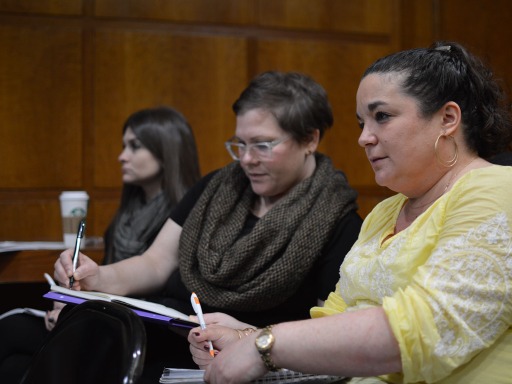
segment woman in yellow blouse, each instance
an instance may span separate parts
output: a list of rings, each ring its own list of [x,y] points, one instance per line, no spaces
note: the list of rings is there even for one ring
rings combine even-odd
[[[323,307],[311,309],[312,320],[279,324],[262,331],[240,332],[211,323],[206,330],[195,329],[188,335],[194,360],[205,369],[205,380],[211,383],[241,383],[259,377],[272,368],[283,367],[299,371],[354,377],[350,382],[429,383],[512,383],[512,168],[491,164],[483,159],[503,151],[511,142],[512,132],[508,110],[503,94],[487,68],[459,44],[438,42],[430,48],[405,51],[377,60],[364,74],[357,93],[357,115],[361,129],[359,144],[364,148],[375,173],[376,182],[399,193],[378,205],[366,218],[359,237],[340,268],[340,280]],[[247,326],[213,313],[205,320],[234,327]],[[202,349],[207,339],[220,351],[212,361]]]

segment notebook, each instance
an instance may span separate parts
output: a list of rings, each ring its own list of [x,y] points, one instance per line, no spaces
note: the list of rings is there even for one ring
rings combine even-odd
[[[79,291],[70,289],[56,285],[51,285],[50,291],[43,296],[44,298],[69,304],[79,304],[87,300],[99,300],[113,302],[127,306],[140,316],[144,320],[164,323],[170,326],[174,327],[190,329],[198,326],[198,323],[190,321],[187,315],[172,308],[159,304],[137,299],[100,292],[90,291]]]
[[[338,376],[322,375],[308,374],[285,369],[282,369],[276,372],[269,372],[261,378],[253,381],[250,383],[302,383],[306,384],[325,383],[344,383],[346,378]],[[200,384],[204,384],[203,378],[204,372],[203,370],[195,369],[165,368],[159,382],[167,384],[179,383]]]

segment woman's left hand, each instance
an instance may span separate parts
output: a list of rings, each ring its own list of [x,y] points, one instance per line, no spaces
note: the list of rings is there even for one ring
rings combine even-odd
[[[55,327],[57,321],[62,308],[66,305],[58,302],[54,302],[53,310],[47,311],[44,318],[45,324],[47,330],[50,331]]]
[[[267,370],[264,365],[259,353],[256,348],[255,343],[256,334],[252,334],[234,343],[230,344],[213,358],[211,362],[205,369],[204,379],[207,383],[216,384],[248,383],[252,380],[256,379],[266,374]]]

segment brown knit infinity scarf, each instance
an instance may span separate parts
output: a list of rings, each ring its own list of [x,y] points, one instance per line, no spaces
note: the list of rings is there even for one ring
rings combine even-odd
[[[204,303],[227,310],[255,311],[271,308],[283,302],[296,291],[320,254],[337,222],[348,212],[356,208],[355,201],[357,194],[348,184],[343,174],[333,168],[331,160],[320,154],[316,154],[316,168],[314,174],[297,185],[261,218],[250,233],[242,237],[239,236],[256,197],[251,188],[249,181],[238,163],[233,163],[220,170],[211,180],[198,200],[183,227],[180,243],[180,271],[185,286],[191,291],[195,291]]]

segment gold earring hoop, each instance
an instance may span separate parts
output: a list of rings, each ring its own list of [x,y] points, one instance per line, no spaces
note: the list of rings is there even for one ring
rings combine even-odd
[[[440,164],[445,167],[450,168],[454,166],[457,162],[458,158],[458,147],[454,137],[450,135],[446,136],[442,134],[440,134],[437,138],[435,142],[434,150],[436,158],[439,164]],[[451,139],[454,145],[454,156],[449,160],[444,160],[439,156],[438,149],[438,144],[441,137],[446,137]]]

